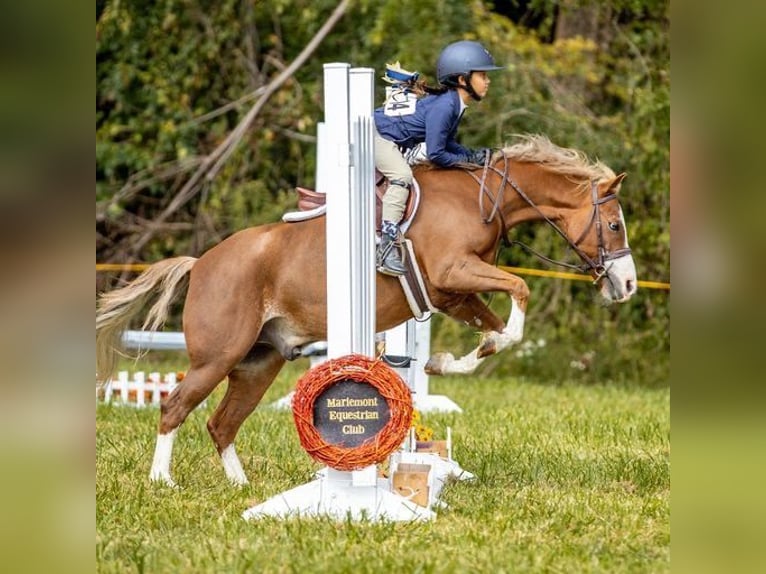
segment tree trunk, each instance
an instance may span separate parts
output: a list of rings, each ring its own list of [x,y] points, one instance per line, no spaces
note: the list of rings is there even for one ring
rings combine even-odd
[[[578,36],[592,41],[596,47],[595,51],[589,52],[586,56],[590,64],[594,64],[600,51],[608,50],[612,35],[612,28],[609,23],[612,16],[612,6],[608,3],[597,2],[590,0],[563,0],[560,6],[555,26],[554,41],[574,38]],[[569,77],[565,82],[565,88],[575,92],[587,103],[598,96],[593,87],[589,88],[585,78],[577,77]]]

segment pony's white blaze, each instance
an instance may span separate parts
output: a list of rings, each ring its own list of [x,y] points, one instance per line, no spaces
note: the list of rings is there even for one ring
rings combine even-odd
[[[222,463],[226,474],[228,478],[234,485],[243,486],[248,484],[248,480],[245,474],[233,444],[229,444],[221,453]]]
[[[170,467],[173,444],[177,429],[173,429],[172,431],[166,434],[158,434],[156,444],[152,466],[150,472],[150,480],[167,484],[171,486],[176,486],[170,475]]]
[[[611,302],[625,302],[637,291],[637,275],[634,261],[631,255],[628,254],[615,259],[607,263],[607,272],[605,278],[602,280],[600,292],[605,299]],[[624,215],[620,205],[619,212],[620,221],[624,236],[624,249],[629,247]]]
[[[632,256],[628,254],[607,263],[608,271],[601,283],[601,293],[607,300],[615,302],[622,302],[626,301],[636,292],[637,286],[637,278],[635,265]]]
[[[619,206],[619,213],[621,225],[621,227],[624,231],[625,247],[629,247],[629,245],[627,235],[627,229],[626,225],[623,211],[621,206]]]

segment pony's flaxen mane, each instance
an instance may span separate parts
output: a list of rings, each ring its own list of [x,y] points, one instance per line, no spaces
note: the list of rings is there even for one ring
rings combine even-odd
[[[570,176],[584,183],[593,180],[611,179],[615,177],[613,170],[599,161],[593,162],[581,151],[573,149],[560,147],[554,144],[546,136],[534,134],[515,135],[520,141],[502,150],[506,157],[515,161],[541,164],[555,173]]]

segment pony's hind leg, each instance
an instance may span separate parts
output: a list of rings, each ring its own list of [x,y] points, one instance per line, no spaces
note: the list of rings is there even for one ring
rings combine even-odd
[[[170,468],[173,444],[177,430],[185,420],[190,412],[202,402],[225,377],[230,367],[226,365],[216,364],[212,364],[201,367],[191,367],[182,383],[177,386],[161,405],[161,413],[158,433],[153,460],[150,472],[150,480],[176,486],[170,475]]]
[[[235,485],[246,485],[248,481],[234,447],[234,440],[242,424],[258,405],[264,394],[286,361],[280,353],[270,347],[257,346],[250,353],[229,375],[227,392],[217,409],[208,421],[207,426],[212,439],[220,455],[227,478]]]

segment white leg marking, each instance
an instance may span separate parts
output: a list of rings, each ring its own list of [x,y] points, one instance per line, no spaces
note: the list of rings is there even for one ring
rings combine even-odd
[[[478,366],[484,359],[477,358],[477,348],[472,351],[458,360],[452,360],[445,365],[444,374],[472,374]]]
[[[521,341],[523,337],[525,322],[525,312],[521,310],[516,301],[512,298],[512,306],[507,325],[503,332],[503,337],[502,339],[505,344],[500,347],[503,348]]]
[[[241,465],[239,458],[232,443],[223,450],[221,454],[222,463],[227,477],[234,484],[240,486],[248,485],[248,480]]]
[[[520,308],[514,299],[512,302],[512,307],[506,327],[502,333],[493,332],[487,335],[496,341],[496,352],[499,352],[511,345],[519,342],[523,339],[523,335],[525,320],[525,314]],[[478,348],[468,354],[462,357],[458,360],[451,360],[446,362],[443,370],[443,374],[468,374],[473,373],[478,366],[485,358],[477,358]]]
[[[166,434],[158,434],[156,444],[150,475],[150,480],[156,482],[161,482],[171,486],[176,486],[170,475],[170,466],[174,439],[177,432],[177,428]]]
[[[505,328],[501,333],[491,332],[486,336],[496,343],[496,353],[501,351],[512,345],[520,342],[523,338],[525,319],[525,313],[519,307],[515,300],[512,300],[512,308]]]

